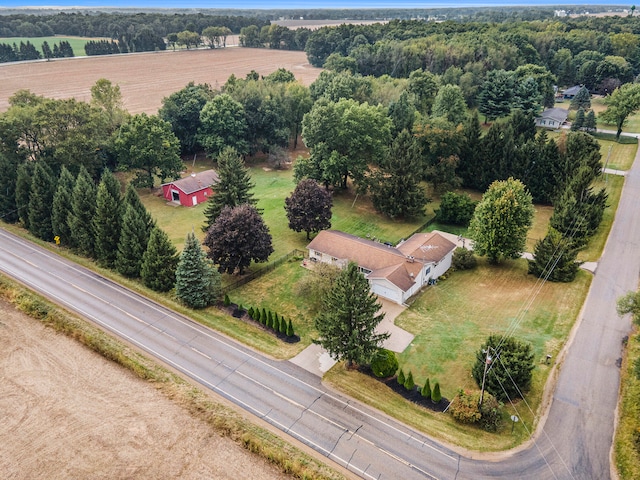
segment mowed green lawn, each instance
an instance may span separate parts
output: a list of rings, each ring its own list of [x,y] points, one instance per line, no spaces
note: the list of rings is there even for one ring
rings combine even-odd
[[[259,164],[250,167],[250,175],[256,186],[253,190],[264,219],[271,232],[274,250],[271,259],[276,259],[296,249],[304,249],[308,243],[305,232],[298,233],[289,229],[288,222],[284,208],[286,197],[290,196],[295,187],[292,170],[274,170]],[[427,207],[428,215],[411,221],[392,220],[377,214],[367,196],[357,196],[350,191],[336,193],[333,198],[332,227],[355,235],[396,243],[403,238],[407,237],[433,216],[433,208]],[[174,244],[181,251],[187,233],[193,230],[200,239],[205,238],[201,228],[205,220],[204,211],[206,204],[190,207],[175,206],[166,202],[159,191],[139,190],[141,199],[158,223],[169,235]],[[206,161],[196,162],[195,172],[208,168],[213,168],[213,164]]]
[[[75,56],[86,56],[84,47],[87,42],[91,40],[112,40],[105,38],[71,37],[56,36],[50,37],[0,37],[0,43],[3,43],[11,45],[14,43],[19,46],[20,42],[26,43],[28,41],[35,46],[38,51],[42,54],[42,44],[47,41],[52,50],[54,44],[58,44],[62,41],[67,41],[71,46]]]

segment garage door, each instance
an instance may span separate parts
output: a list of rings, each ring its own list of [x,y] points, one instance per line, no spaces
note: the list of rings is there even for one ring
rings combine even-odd
[[[393,301],[400,304],[399,292],[397,290],[390,288],[377,284],[373,284],[371,287],[372,291],[376,294],[383,297]]]

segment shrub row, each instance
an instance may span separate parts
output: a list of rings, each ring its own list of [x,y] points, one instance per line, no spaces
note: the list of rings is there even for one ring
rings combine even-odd
[[[269,310],[250,307],[246,309],[240,304],[238,304],[234,312],[234,316],[241,317],[246,313],[253,320],[271,330],[275,333],[285,337],[290,341],[293,339],[297,338],[295,332],[291,319],[287,320],[283,316]],[[231,306],[231,301],[228,294],[225,294],[223,303],[225,307]]]

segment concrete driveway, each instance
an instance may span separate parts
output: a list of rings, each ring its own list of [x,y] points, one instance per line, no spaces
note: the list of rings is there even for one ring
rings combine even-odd
[[[376,333],[382,333],[386,332],[390,333],[390,337],[383,343],[383,347],[398,353],[404,351],[409,344],[413,341],[414,336],[408,332],[398,327],[394,323],[395,319],[406,307],[397,304],[382,298],[378,297],[378,301],[382,306],[382,311],[386,314],[383,320],[376,329]],[[337,362],[323,348],[318,345],[312,344],[290,360],[293,363],[316,375],[321,377]]]

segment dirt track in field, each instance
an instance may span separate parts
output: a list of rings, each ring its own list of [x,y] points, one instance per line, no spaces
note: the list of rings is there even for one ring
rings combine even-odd
[[[261,75],[267,75],[281,67],[290,70],[302,84],[310,85],[322,70],[309,65],[305,52],[231,47],[222,49],[207,49],[184,51],[172,51],[105,56],[81,57],[51,61],[0,64],[0,112],[9,108],[8,99],[19,89],[28,89],[37,95],[58,99],[73,97],[83,101],[90,101],[90,88],[99,78],[106,78],[120,87],[125,107],[132,114],[144,112],[150,114],[156,114],[163,98],[181,89],[189,82],[207,83],[216,88],[220,88],[232,73],[241,79],[253,69]]]
[[[0,415],[0,476],[4,479],[117,479],[134,478],[157,479],[208,479],[235,480],[247,478],[273,480],[287,478],[272,465],[242,448],[229,439],[220,436],[145,382],[74,341],[49,329],[0,300]]]

